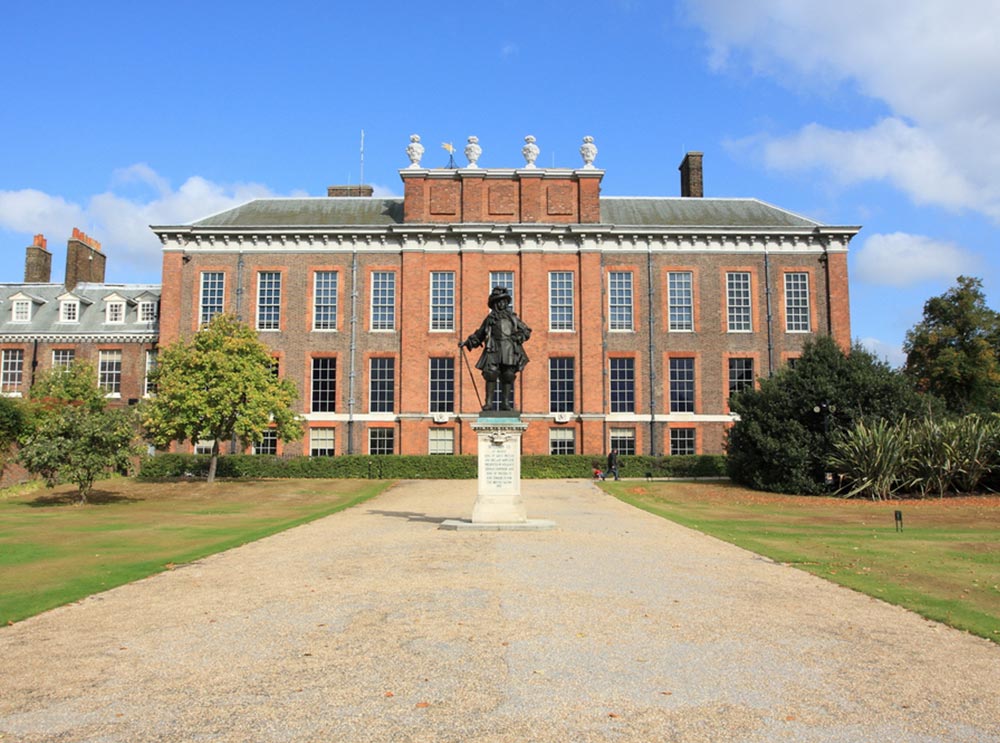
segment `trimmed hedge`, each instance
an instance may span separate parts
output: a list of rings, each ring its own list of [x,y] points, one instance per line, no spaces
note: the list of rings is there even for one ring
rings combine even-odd
[[[477,479],[477,458],[472,455],[443,456],[439,455],[348,455],[333,457],[286,457],[235,454],[218,457],[217,477],[231,478],[350,478],[373,479]],[[621,477],[688,478],[725,476],[725,457],[720,455],[691,455],[665,457],[633,456],[621,457],[619,470]],[[591,455],[526,455],[521,458],[522,478],[530,479],[590,478],[594,467],[605,468],[607,458]],[[139,478],[156,479],[190,476],[207,477],[210,456],[204,455],[179,454],[160,454],[142,459]]]

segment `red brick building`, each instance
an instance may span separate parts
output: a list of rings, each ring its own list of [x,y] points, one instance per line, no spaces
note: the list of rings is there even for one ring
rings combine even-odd
[[[158,335],[160,285],[144,284],[110,284],[104,282],[106,258],[98,241],[75,229],[68,241],[65,280],[61,283],[51,282],[51,257],[45,238],[39,234],[27,249],[24,282],[0,284],[0,395],[25,396],[38,374],[56,368],[66,368],[75,361],[85,361],[96,369],[97,382],[105,391],[112,404],[134,404],[148,392],[147,375],[155,360]]]
[[[266,440],[262,450],[291,454],[396,453],[475,453],[476,437],[468,425],[479,413],[483,382],[473,366],[479,351],[465,357],[457,345],[481,323],[491,287],[502,284],[512,291],[515,311],[534,331],[525,348],[532,361],[517,379],[516,402],[529,426],[523,441],[524,453],[602,453],[615,446],[621,453],[670,454],[722,452],[730,394],[795,358],[808,338],[826,333],[846,347],[850,342],[847,248],[858,227],[828,226],[753,199],[704,198],[701,153],[689,153],[681,165],[681,197],[601,197],[602,174],[587,158],[581,169],[511,168],[422,169],[417,153],[401,172],[404,198],[374,198],[366,187],[331,187],[326,198],[260,199],[186,225],[153,227],[163,244],[161,343],[189,336],[216,313],[228,312],[255,326],[278,360],[280,374],[297,382],[308,431],[303,441],[282,445]]]

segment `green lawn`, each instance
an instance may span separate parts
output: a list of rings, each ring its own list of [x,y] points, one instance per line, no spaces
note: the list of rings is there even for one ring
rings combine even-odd
[[[828,497],[791,497],[756,492],[728,484],[681,482],[621,482],[602,483],[606,490],[627,503],[744,548],[934,619],[1000,643],[1000,498],[993,496],[900,501],[876,503]],[[903,530],[897,533],[893,513],[903,511]]]
[[[75,488],[68,486],[0,494],[0,624],[6,624],[110,588],[234,547],[347,508],[370,498],[392,484],[388,481],[346,480],[281,480],[154,483],[119,478],[98,483],[87,506],[74,506]]]

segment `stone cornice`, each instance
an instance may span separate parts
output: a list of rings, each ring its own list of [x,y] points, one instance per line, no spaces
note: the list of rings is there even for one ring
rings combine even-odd
[[[0,343],[19,343],[35,341],[49,343],[157,343],[159,337],[158,333],[127,334],[123,333],[51,333],[39,332],[9,333],[0,333]]]

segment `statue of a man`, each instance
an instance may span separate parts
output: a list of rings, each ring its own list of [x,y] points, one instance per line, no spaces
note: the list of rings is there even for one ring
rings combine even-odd
[[[513,410],[513,388],[516,374],[523,370],[529,359],[523,349],[523,343],[530,338],[531,330],[510,308],[512,299],[507,289],[495,286],[488,299],[490,311],[478,329],[459,345],[471,349],[484,345],[484,349],[476,365],[481,371],[486,383],[486,392],[483,410],[491,410],[497,383],[501,385],[501,410]]]

